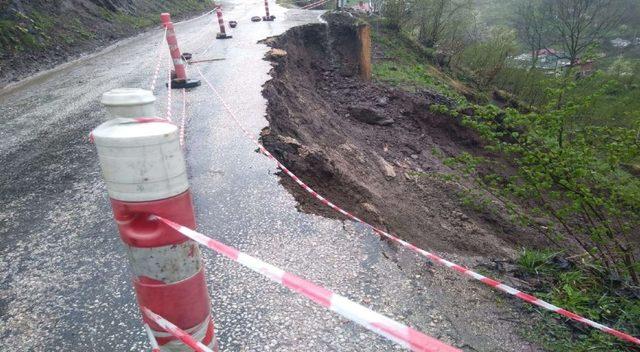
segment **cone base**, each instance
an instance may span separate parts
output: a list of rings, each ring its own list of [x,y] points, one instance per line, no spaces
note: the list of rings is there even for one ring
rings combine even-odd
[[[275,16],[271,15],[272,16],[263,16],[262,19],[264,21],[273,21],[275,20]]]
[[[174,89],[183,89],[193,88],[197,87],[201,85],[201,81],[200,80],[188,79],[185,80],[173,79],[171,84],[171,88]]]

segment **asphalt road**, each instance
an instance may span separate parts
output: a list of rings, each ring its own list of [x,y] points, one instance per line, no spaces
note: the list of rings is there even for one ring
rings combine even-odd
[[[88,133],[107,117],[98,100],[103,92],[119,87],[149,87],[155,63],[155,53],[163,31],[156,29],[1,91],[0,98],[0,351],[140,351],[148,348],[130,284],[126,257],[112,218],[94,147],[87,140]],[[430,266],[423,259],[389,246],[358,225],[296,212],[294,198],[280,185],[274,164],[256,152],[205,85],[187,93],[188,109],[186,153],[200,231],[291,272],[296,273],[426,333],[467,350],[533,350],[515,334],[519,317],[513,301],[498,305],[497,294],[448,271]],[[400,348],[370,332],[211,252],[203,251],[221,351],[388,351]],[[278,34],[295,25],[317,21],[321,12],[272,8],[276,22],[250,23],[249,17],[263,14],[262,0],[235,0],[225,2],[225,19],[239,21],[231,40],[214,40],[218,25],[213,15],[178,24],[175,28],[183,51],[195,53],[195,59],[226,58],[222,61],[197,64],[256,135],[267,124],[261,86],[269,77],[270,64],[262,59],[267,48],[256,41]],[[157,111],[163,116],[166,109],[165,65],[157,91]],[[173,116],[180,117],[181,92],[173,91]],[[484,259],[447,255],[469,265]],[[189,75],[199,78],[192,67]]]

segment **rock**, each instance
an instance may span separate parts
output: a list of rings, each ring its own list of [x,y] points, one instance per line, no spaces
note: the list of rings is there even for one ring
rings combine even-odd
[[[283,143],[299,147],[301,146],[301,143],[296,139],[292,137],[286,136],[278,136],[278,137]]]
[[[268,60],[272,60],[276,61],[280,59],[285,57],[288,53],[286,51],[281,49],[273,48],[266,53],[265,58]]]
[[[389,163],[384,159],[381,157],[379,157],[378,162],[379,165],[382,173],[384,174],[387,179],[392,179],[396,177],[396,174],[394,166]]]
[[[411,154],[410,157],[415,160],[419,158],[420,157],[416,154]]]
[[[268,46],[273,46],[276,42],[277,37],[269,37],[263,40],[259,41],[259,43],[264,44]]]
[[[377,208],[373,205],[365,202],[366,203],[361,203],[362,207],[367,211],[370,213],[377,215],[379,215]]]
[[[378,99],[377,100],[376,105],[380,107],[384,107],[387,106],[389,99],[386,97],[382,97]]]
[[[349,115],[362,122],[373,125],[388,126],[395,122],[392,118],[385,116],[383,112],[377,109],[362,105],[356,105],[348,107]]]

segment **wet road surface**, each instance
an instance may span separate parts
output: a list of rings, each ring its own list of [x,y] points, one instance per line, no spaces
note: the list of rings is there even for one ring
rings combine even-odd
[[[127,260],[115,226],[93,146],[87,142],[87,134],[107,117],[98,101],[101,93],[117,87],[149,87],[155,63],[155,53],[163,32],[158,29],[124,41],[91,57],[67,65],[0,92],[0,351],[138,351],[148,349],[129,279]],[[509,303],[496,307],[496,294],[451,272],[431,266],[412,254],[392,248],[358,225],[296,212],[294,198],[279,185],[275,167],[242,134],[206,85],[188,92],[186,154],[200,231],[282,268],[302,276],[435,337],[467,350],[529,350],[528,345],[517,337],[513,320],[520,318]],[[396,351],[399,347],[249,271],[208,251],[203,251],[221,351]],[[256,135],[267,124],[261,86],[269,77],[270,64],[261,59],[268,48],[255,42],[280,33],[293,26],[317,21],[321,12],[272,8],[276,22],[250,23],[249,17],[263,13],[262,1],[226,1],[225,19],[239,21],[231,40],[214,40],[218,25],[212,15],[175,25],[182,51],[195,53],[195,60],[222,58],[226,60],[198,64],[201,70],[223,94],[243,122]],[[163,87],[168,65],[163,66],[157,91],[157,114],[164,116],[167,90]],[[181,91],[173,91],[173,117],[180,117]],[[459,262],[471,264],[483,258],[451,257]],[[189,69],[190,76],[197,79],[197,70]]]

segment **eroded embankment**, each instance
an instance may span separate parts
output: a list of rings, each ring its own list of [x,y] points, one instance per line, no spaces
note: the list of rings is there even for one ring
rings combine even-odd
[[[453,171],[443,163],[444,159],[464,151],[479,153],[480,141],[477,135],[450,117],[443,116],[429,112],[429,105],[448,103],[447,98],[428,92],[416,94],[380,84],[364,82],[357,77],[359,67],[355,23],[343,20],[329,20],[329,25],[315,24],[291,29],[282,36],[266,40],[269,45],[287,52],[269,56],[273,62],[272,79],[265,84],[263,94],[268,100],[268,120],[271,125],[262,132],[262,139],[266,147],[303,179],[325,196],[371,223],[381,226],[420,246],[439,251],[460,252],[493,257],[509,257],[520,243],[532,244],[535,235],[509,221],[505,210],[496,205],[478,210],[463,206],[462,200],[473,185],[447,179]],[[337,214],[310,197],[287,178],[282,180],[299,201],[301,210],[333,217]]]

